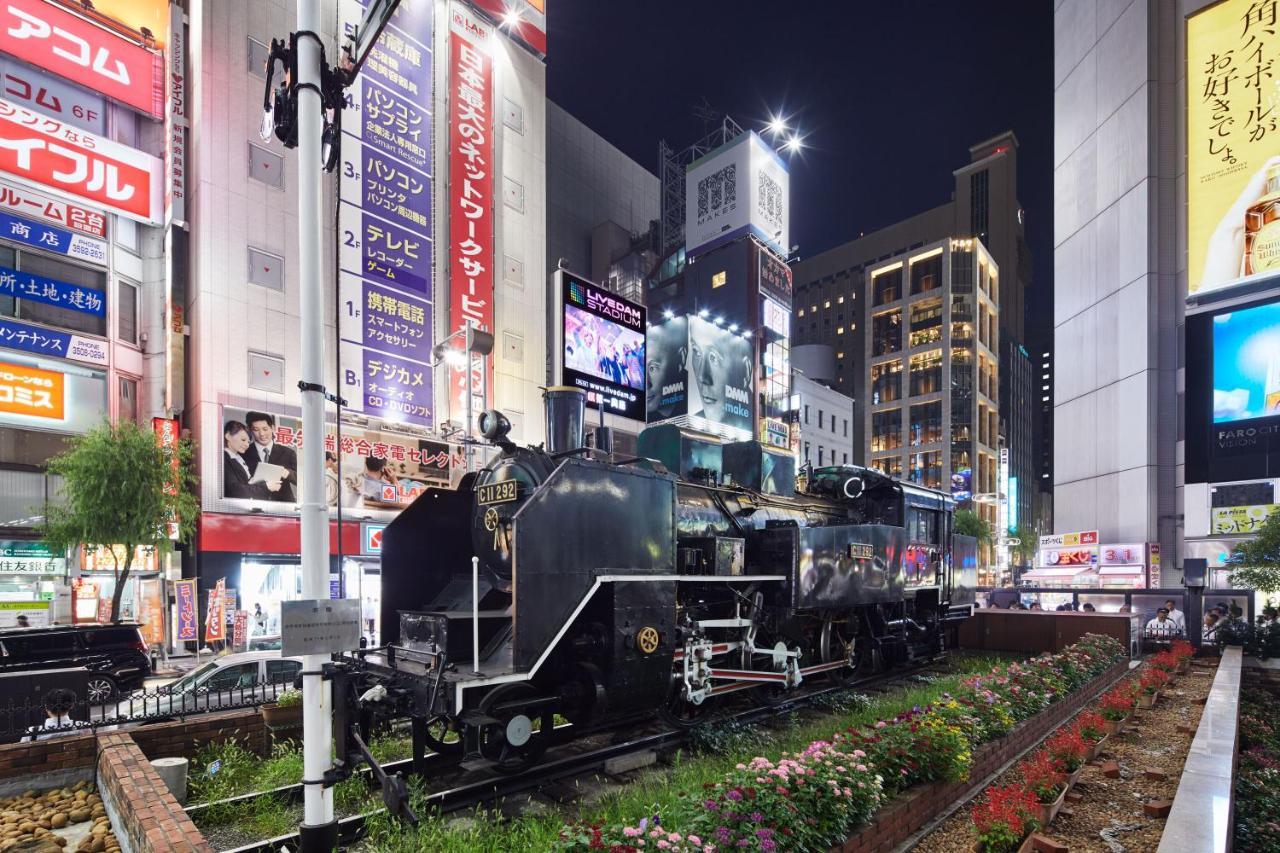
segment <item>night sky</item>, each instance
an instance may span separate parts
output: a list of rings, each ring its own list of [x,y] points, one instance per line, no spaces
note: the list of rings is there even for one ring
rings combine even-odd
[[[1029,309],[1034,324],[1043,327],[1052,309],[1052,7],[1049,0],[981,0],[977,3],[931,2],[729,2],[725,0],[554,0],[549,5],[548,96],[638,162],[656,172],[658,139],[664,138],[678,150],[699,139],[707,128],[692,113],[702,98],[749,129],[762,130],[771,113],[779,108],[801,132],[806,150],[792,158],[791,239],[804,258],[949,199],[953,186],[952,170],[968,162],[968,146],[1012,127],[1019,140],[1019,190],[1036,271]]]

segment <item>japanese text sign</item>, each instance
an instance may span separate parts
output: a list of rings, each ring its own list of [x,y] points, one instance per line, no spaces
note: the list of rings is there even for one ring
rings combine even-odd
[[[174,582],[177,617],[177,627],[175,640],[180,641],[194,641],[198,639],[196,600],[196,582],[193,578],[188,580],[179,580]]]
[[[157,158],[107,139],[90,134],[0,99],[0,170],[22,181],[53,190],[66,196],[91,203],[148,224],[159,224],[163,213],[163,162]]]
[[[63,202],[26,188],[19,188],[0,183],[0,209],[50,222],[93,237],[105,238],[107,233],[105,214]]]
[[[101,317],[105,314],[105,299],[102,291],[0,266],[0,296],[27,299]]]
[[[0,362],[0,412],[50,420],[62,420],[65,415],[65,374],[21,365]]]
[[[53,226],[0,211],[0,237],[29,246],[98,264],[107,264],[106,242]],[[0,196],[4,195],[4,190],[0,188]]]
[[[70,359],[96,365],[106,365],[108,361],[107,345],[105,341],[56,331],[15,321],[0,320],[0,346],[38,354]]]
[[[489,24],[469,14],[460,4],[454,4],[450,10],[449,105],[449,232],[448,261],[450,300],[449,332],[456,333],[471,325],[490,332],[494,323],[493,151],[494,139],[491,42],[493,38]],[[468,390],[467,367],[450,369],[450,413],[459,420],[468,419],[484,408],[492,371],[483,357],[472,353],[468,357],[471,374],[472,411],[465,415]]]
[[[163,59],[161,55],[55,5],[37,0],[5,0],[0,6],[0,30],[4,33],[5,51],[20,59],[64,77],[156,118],[163,115]]]

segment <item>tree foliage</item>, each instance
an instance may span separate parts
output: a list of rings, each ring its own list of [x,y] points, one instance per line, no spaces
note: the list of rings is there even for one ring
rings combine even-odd
[[[1028,565],[1034,558],[1038,541],[1038,536],[1030,526],[1021,523],[1008,535],[1012,538],[1019,540],[1017,544],[1010,544],[1009,549],[1014,563],[1020,565]]]
[[[993,538],[991,525],[975,511],[962,509],[955,511],[953,521],[953,530],[955,534],[973,537],[982,545],[990,544]]]
[[[114,426],[107,422],[69,441],[69,449],[49,462],[48,471],[63,478],[61,493],[64,502],[47,508],[44,537],[56,551],[84,546],[88,549],[107,548],[116,564],[111,620],[119,621],[121,599],[138,547],[150,547],[162,555],[173,548],[167,527],[172,520],[179,524],[179,541],[190,541],[200,504],[194,492],[191,442],[183,440],[175,449],[161,448],[154,433],[129,420]],[[110,546],[123,546],[123,560],[119,554]],[[174,471],[175,452],[179,465]]]
[[[1236,546],[1226,561],[1228,566],[1232,567],[1230,582],[1233,587],[1254,589],[1266,593],[1280,592],[1280,513],[1272,513],[1254,537]]]

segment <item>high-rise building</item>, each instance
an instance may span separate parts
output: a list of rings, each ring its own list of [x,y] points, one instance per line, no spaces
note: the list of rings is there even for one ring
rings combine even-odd
[[[796,263],[793,336],[797,344],[824,343],[837,350],[836,387],[862,403],[868,390],[862,384],[868,372],[862,358],[865,331],[861,316],[866,272],[897,256],[952,238],[979,239],[1004,277],[996,302],[999,309],[999,387],[991,399],[998,401],[1001,433],[1010,452],[1010,476],[1019,482],[1017,517],[1021,520],[1033,519],[1038,502],[1035,489],[1026,486],[1038,482],[1034,449],[1037,427],[1034,407],[1013,405],[1015,400],[1029,399],[1031,369],[1027,353],[1026,294],[1032,280],[1032,265],[1024,228],[1025,214],[1017,199],[1017,138],[1009,131],[970,147],[970,162],[954,171],[952,200]],[[871,438],[869,433],[861,437],[865,447]]]
[[[893,256],[867,270],[861,321],[866,330],[862,361],[866,366],[861,411],[864,433],[869,439],[867,465],[885,473],[938,490],[947,490],[962,504],[978,493],[996,493],[1000,442],[998,399],[999,385],[999,298],[1003,283],[997,265],[978,239],[960,238],[941,241]],[[976,504],[976,509],[994,523],[995,503]]]
[[[564,258],[569,269],[633,301],[643,302],[643,281],[657,257],[650,236],[659,215],[659,180],[653,173],[629,157],[554,102],[547,101],[547,259],[552,266]]]
[[[1054,451],[1053,444],[1053,396],[1054,376],[1052,351],[1047,349],[1040,352],[1034,385],[1039,389],[1034,395],[1040,426],[1037,435],[1038,492],[1040,503],[1035,518],[1039,530],[1051,533],[1053,524],[1052,506],[1053,462]]]

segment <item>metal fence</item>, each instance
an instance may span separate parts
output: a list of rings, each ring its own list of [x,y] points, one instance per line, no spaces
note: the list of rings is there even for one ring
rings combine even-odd
[[[57,716],[47,711],[47,702],[29,699],[4,701],[0,706],[0,743],[13,743],[34,736],[38,739],[125,725],[182,720],[210,712],[252,708],[277,701],[283,693],[293,688],[292,681],[273,680],[268,682],[215,691],[203,689],[171,693],[166,687],[134,690],[108,703],[92,703],[86,699],[77,700],[66,715],[71,719],[71,724],[46,724]]]

